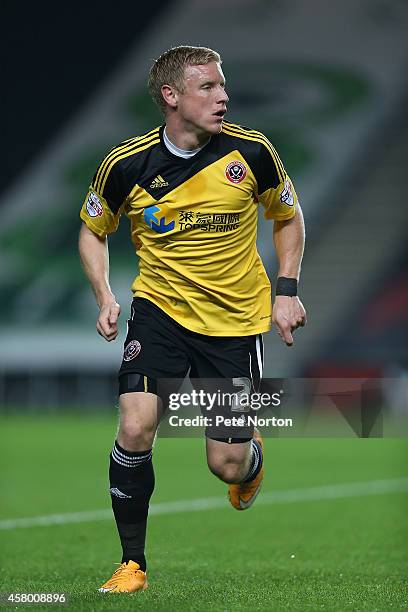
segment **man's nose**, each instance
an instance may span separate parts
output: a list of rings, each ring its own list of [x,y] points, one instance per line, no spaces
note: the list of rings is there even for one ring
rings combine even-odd
[[[218,97],[218,101],[220,102],[227,103],[229,100],[228,94],[224,88],[220,87],[220,92]]]

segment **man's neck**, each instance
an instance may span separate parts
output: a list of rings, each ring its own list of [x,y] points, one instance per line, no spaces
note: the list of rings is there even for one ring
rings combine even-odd
[[[163,132],[163,137],[164,143],[166,147],[172,154],[185,159],[189,159],[195,156],[198,152],[202,150],[203,147],[199,147],[193,150],[188,150],[182,149],[178,147],[173,143],[171,141],[168,137],[166,127]]]
[[[211,135],[205,132],[200,132],[193,128],[189,129],[172,121],[166,121],[166,133],[169,140],[177,147],[187,151],[191,151],[203,147],[209,142]]]

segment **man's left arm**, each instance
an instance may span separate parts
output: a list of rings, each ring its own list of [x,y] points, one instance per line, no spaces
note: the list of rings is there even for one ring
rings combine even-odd
[[[306,324],[306,313],[302,303],[297,295],[297,283],[299,279],[305,240],[305,232],[303,215],[299,203],[297,203],[295,216],[287,220],[275,220],[273,231],[274,244],[279,263],[279,269],[275,300],[273,307],[272,319],[280,336],[287,346],[292,346],[293,342],[292,332],[298,328]]]

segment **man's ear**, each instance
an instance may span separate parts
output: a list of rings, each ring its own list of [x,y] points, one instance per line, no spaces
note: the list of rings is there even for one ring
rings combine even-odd
[[[164,84],[161,88],[161,92],[165,102],[172,108],[175,109],[177,108],[178,100],[178,93],[176,89],[170,85]]]

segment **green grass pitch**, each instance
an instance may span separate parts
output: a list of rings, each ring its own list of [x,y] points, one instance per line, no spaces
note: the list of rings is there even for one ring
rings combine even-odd
[[[151,517],[147,545],[148,569],[150,588],[145,592],[132,595],[99,595],[96,588],[109,577],[121,557],[114,521],[105,520],[48,526],[1,530],[1,592],[66,592],[70,600],[66,610],[194,610],[198,611],[273,610],[399,610],[408,608],[407,576],[408,564],[408,495],[402,491],[384,494],[259,504],[245,512],[235,512],[225,500],[225,506],[197,512],[169,513]],[[109,507],[107,488],[108,455],[115,430],[115,416],[50,415],[1,416],[2,491],[1,519],[98,510]],[[407,444],[405,439],[339,439],[267,439],[265,449],[266,474],[263,493],[346,483],[408,477]],[[155,449],[156,490],[151,503],[225,496],[227,487],[207,472],[203,439],[158,439]],[[24,608],[51,609],[32,605]]]

